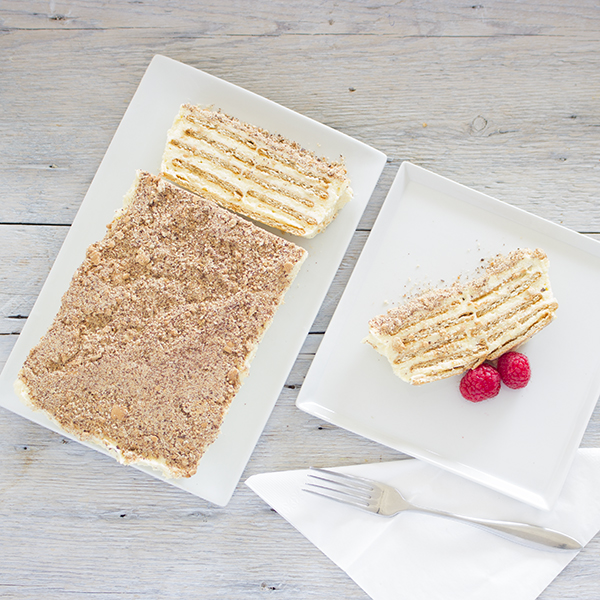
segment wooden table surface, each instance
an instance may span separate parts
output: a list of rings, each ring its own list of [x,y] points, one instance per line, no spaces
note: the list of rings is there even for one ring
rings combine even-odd
[[[58,1],[1,0],[0,15],[0,368],[8,357],[106,149],[151,58],[160,53],[241,86],[339,130],[387,153],[389,160],[347,254],[228,507],[219,508],[0,409],[0,597],[14,599],[115,598],[307,599],[328,598],[365,599],[363,591],[242,483],[251,474],[304,467],[310,464],[345,465],[398,458],[398,453],[299,412],[294,403],[308,367],[400,163],[405,159],[583,234],[600,240],[600,5],[594,0],[577,2],[484,0],[476,2],[410,0],[395,2],[332,0],[131,1],[101,0]],[[588,600],[600,598],[600,540],[598,535],[540,596],[545,600],[568,599]],[[581,445],[600,448],[600,412],[597,408]]]

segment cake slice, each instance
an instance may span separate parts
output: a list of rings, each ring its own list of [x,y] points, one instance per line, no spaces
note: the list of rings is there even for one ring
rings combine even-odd
[[[481,275],[465,283],[428,291],[369,321],[369,334],[364,341],[372,346],[389,361],[395,374],[408,383],[418,385],[452,376],[474,368],[486,360],[492,360],[520,345],[551,322],[554,318],[558,305],[552,294],[548,273],[548,258],[542,250],[518,249],[505,256],[500,254],[491,260]]]
[[[552,293],[549,275],[549,262],[546,254],[540,249],[519,249],[506,255],[498,255],[490,261],[483,275],[464,285],[473,307],[475,319],[482,326],[488,349],[486,360],[493,360],[512,349],[519,346],[550,323],[554,319],[558,304]]]
[[[343,161],[331,162],[278,135],[272,134],[228,115],[188,104],[183,104],[169,132],[161,166],[162,176],[193,192],[209,197],[221,205],[264,224],[301,237],[310,238],[323,231],[353,195]]]
[[[35,409],[42,410],[68,433],[106,448],[121,462],[152,466],[168,477],[189,477],[195,473],[202,454],[217,437],[225,415],[247,372],[257,347],[305,257],[307,251],[198,196],[144,172],[139,172],[120,212],[109,225],[105,237],[88,248],[84,262],[75,273],[51,327],[25,361],[15,386],[22,399]]]

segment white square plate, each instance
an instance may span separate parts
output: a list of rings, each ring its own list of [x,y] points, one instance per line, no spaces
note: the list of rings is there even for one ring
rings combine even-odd
[[[439,466],[539,508],[549,508],[559,494],[600,392],[600,313],[596,308],[600,293],[600,246],[597,242],[404,161],[398,173],[302,387],[296,404],[300,409],[353,432]],[[388,310],[392,304],[428,285],[442,285],[475,270],[483,259],[519,247],[540,247],[549,255],[552,289],[559,303],[556,320],[521,347],[532,365],[532,378],[527,388],[513,390],[503,387],[498,397],[476,404],[464,400],[458,390],[458,376],[414,388],[394,375],[386,359],[362,341],[367,334],[369,319]]]
[[[106,224],[111,221],[139,168],[158,174],[167,133],[182,103],[188,102],[213,107],[270,131],[284,136],[321,155],[335,159],[343,155],[355,196],[326,231],[310,240],[286,237],[305,247],[309,255],[262,342],[252,365],[250,374],[232,404],[217,440],[201,459],[197,474],[189,479],[164,480],[221,506],[228,503],[270,414],[305,338],[331,283],[385,164],[386,158],[384,154],[350,137],[257,95],[191,67],[162,56],[156,56],[151,62],[119,126],[89,189],[33,310],[0,377],[0,405],[16,413],[66,436],[65,432],[40,414],[30,410],[19,401],[12,388],[20,368],[29,351],[46,331],[59,307],[61,298],[90,244],[104,236]],[[150,469],[141,469],[161,479],[160,475]],[[98,446],[85,444],[103,452]]]

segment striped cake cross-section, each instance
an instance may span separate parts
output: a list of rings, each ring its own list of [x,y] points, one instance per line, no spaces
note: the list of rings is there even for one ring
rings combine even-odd
[[[522,344],[554,319],[558,305],[552,294],[548,273],[549,264],[547,256],[542,250],[518,249],[506,255],[499,255],[490,260],[481,275],[467,282],[427,291],[369,321],[369,333],[364,341],[372,346],[389,361],[395,374],[408,383],[418,385],[463,373],[487,360],[493,360]]]
[[[222,113],[188,104],[183,104],[169,132],[161,166],[162,176],[191,191],[211,198],[220,205],[266,225],[300,237],[310,238],[323,231],[353,195],[343,161],[329,161],[303,148],[298,144]]]

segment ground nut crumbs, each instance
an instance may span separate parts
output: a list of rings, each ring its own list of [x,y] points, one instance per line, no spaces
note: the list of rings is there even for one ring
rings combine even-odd
[[[301,248],[254,225],[209,201],[141,171],[124,210],[109,224],[106,237],[89,248],[85,260],[75,274],[52,326],[28,357],[19,376],[29,402],[79,438],[99,442],[111,448],[124,463],[148,462],[163,465],[168,477],[192,476],[205,449],[216,439],[224,417],[249,368],[249,361],[307,253]]]
[[[120,420],[124,419],[126,415],[126,411],[120,406],[116,405],[114,405],[111,410],[111,418],[115,420]]]

